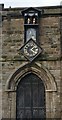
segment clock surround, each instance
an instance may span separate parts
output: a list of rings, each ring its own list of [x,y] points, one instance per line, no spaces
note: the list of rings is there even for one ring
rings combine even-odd
[[[43,51],[41,47],[32,39],[31,39],[25,43],[20,49],[20,52],[31,62]]]
[[[32,8],[32,7],[28,8],[22,11],[22,14],[24,18],[24,43],[27,42],[28,40],[32,38],[34,40],[39,43],[39,37],[38,36],[39,36],[39,17],[40,17],[41,11],[36,8]],[[31,30],[32,34],[30,35],[30,38],[28,33],[28,31],[30,31]],[[33,32],[32,31],[33,31]],[[28,34],[28,35],[27,34]],[[29,38],[28,37],[29,37]]]
[[[41,14],[41,11],[36,8],[35,8],[29,7],[31,8],[28,8],[22,11],[22,14],[24,18],[24,45],[20,48],[20,52],[31,62],[42,52],[42,49],[39,45],[39,36],[38,38],[39,34],[39,18]]]

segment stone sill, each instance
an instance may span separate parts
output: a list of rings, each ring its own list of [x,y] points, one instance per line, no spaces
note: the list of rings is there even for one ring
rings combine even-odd
[[[6,92],[16,92],[16,90],[7,89],[7,90],[4,91]],[[57,90],[46,90],[46,92],[57,92]]]
[[[58,56],[59,57],[51,57],[47,56],[49,57],[44,57],[40,55],[41,56],[39,56],[33,60],[36,61],[61,61],[62,59],[62,57]],[[28,60],[24,57],[19,57],[17,58],[5,58],[7,59],[3,58],[0,58],[0,62],[11,61],[30,61]]]

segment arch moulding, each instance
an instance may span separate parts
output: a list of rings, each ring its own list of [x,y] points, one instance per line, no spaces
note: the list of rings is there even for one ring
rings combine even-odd
[[[7,81],[6,83],[5,90],[8,91],[16,91],[18,83],[20,82],[21,78],[22,78],[27,74],[32,73],[36,74],[40,79],[41,77],[42,82],[43,81],[45,88],[46,91],[57,91],[57,85],[53,76],[48,69],[47,69],[42,65],[41,64],[36,62],[36,63],[33,64],[27,63],[24,65],[23,65],[16,70],[10,77]]]

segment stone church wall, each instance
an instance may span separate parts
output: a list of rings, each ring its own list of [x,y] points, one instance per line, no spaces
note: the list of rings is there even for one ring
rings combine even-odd
[[[12,92],[6,89],[6,85],[8,80],[13,73],[20,67],[24,64],[25,65],[30,62],[19,52],[20,47],[24,44],[24,19],[21,14],[21,11],[25,8],[9,8],[7,9],[3,8],[2,15],[2,25],[0,29],[1,29],[2,33],[0,36],[2,41],[0,41],[2,45],[2,54],[0,58],[0,64],[2,64],[2,69],[0,66],[0,76],[2,80],[0,83],[2,82],[2,88],[0,90],[2,94],[2,118],[15,118],[15,112],[17,112],[13,110],[15,110],[16,99],[15,101],[15,92]],[[60,26],[60,22],[62,18],[62,14],[60,14],[60,9],[62,9],[62,8],[58,7],[40,7],[39,9],[44,11],[41,16],[39,20],[39,40],[40,44],[43,49],[43,53],[38,56],[33,62],[33,64],[36,63],[41,66],[41,65],[43,66],[50,72],[54,79],[56,84],[57,90],[58,91],[53,92],[53,94],[52,95],[52,91],[48,91],[49,96],[48,101],[49,102],[51,102],[51,108],[49,111],[49,106],[47,106],[47,118],[61,118],[62,114],[62,109],[61,111],[62,103],[62,85],[61,87],[62,81],[62,67],[61,48],[61,36],[60,32],[61,28]],[[12,99],[13,96],[13,101]],[[1,87],[1,83],[0,85]],[[12,106],[14,107],[11,107]]]

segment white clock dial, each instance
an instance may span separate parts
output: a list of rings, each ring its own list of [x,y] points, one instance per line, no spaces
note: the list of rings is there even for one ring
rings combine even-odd
[[[32,57],[36,55],[38,52],[38,48],[36,44],[34,43],[28,43],[24,48],[24,53],[28,56]]]
[[[42,48],[32,39],[31,39],[24,44],[26,45],[23,45],[21,49],[20,49],[22,54],[30,61],[32,62],[42,51]]]

